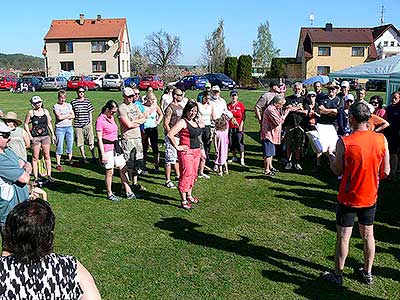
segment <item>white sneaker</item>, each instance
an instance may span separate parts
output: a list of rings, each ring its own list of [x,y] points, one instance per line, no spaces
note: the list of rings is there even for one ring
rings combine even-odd
[[[244,166],[245,166],[245,164],[244,159],[241,159],[240,162],[241,165]]]
[[[238,158],[234,156],[234,157],[231,158],[233,159],[228,160],[228,163],[237,162],[240,160]]]
[[[206,174],[202,173],[204,174],[199,174],[198,176],[199,178],[210,179],[210,176]]]
[[[301,165],[299,163],[295,163],[297,164],[294,164],[294,168],[298,171],[301,171],[302,169]]]
[[[291,162],[288,162],[285,167],[286,170],[291,170],[293,166]]]

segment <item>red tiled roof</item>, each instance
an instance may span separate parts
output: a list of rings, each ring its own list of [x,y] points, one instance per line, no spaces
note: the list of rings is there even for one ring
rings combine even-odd
[[[83,25],[79,25],[79,20],[53,20],[49,30],[43,40],[62,39],[73,39],[96,38],[121,38],[126,25],[126,18],[117,18],[115,19],[103,19],[99,20],[93,19],[85,19]]]
[[[323,43],[336,44],[340,43],[363,44],[369,44],[371,49],[369,55],[370,58],[376,58],[377,54],[375,46],[371,28],[334,28],[330,31],[328,31],[324,28],[318,28],[302,27],[300,33],[300,43]],[[306,51],[306,45],[303,45],[305,50],[304,53],[305,57],[312,57],[312,53]],[[308,35],[309,39],[305,40]]]

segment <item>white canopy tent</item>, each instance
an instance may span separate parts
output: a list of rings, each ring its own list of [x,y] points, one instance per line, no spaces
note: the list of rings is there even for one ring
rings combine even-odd
[[[400,86],[400,55],[396,55],[387,58],[366,63],[356,66],[344,69],[339,71],[333,72],[329,74],[331,81],[335,78],[362,78],[369,79],[382,80],[386,81],[386,104],[390,103],[390,97],[391,93],[399,90]]]

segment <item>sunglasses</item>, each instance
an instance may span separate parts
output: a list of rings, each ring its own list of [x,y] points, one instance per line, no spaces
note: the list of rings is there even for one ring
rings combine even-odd
[[[0,133],[0,137],[1,136],[6,139],[8,139],[10,137],[11,133]]]
[[[379,103],[377,102],[371,102],[372,105],[377,105]]]
[[[134,95],[139,96],[141,94],[139,93],[134,93]]]
[[[177,96],[183,96],[183,94],[174,94]]]
[[[41,101],[37,102],[32,103],[35,105],[40,104],[43,102]]]
[[[78,91],[78,93],[85,93],[85,91]]]

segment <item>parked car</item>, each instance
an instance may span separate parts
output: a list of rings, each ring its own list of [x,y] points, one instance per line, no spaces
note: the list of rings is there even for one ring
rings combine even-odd
[[[123,79],[121,75],[119,74],[106,74],[103,79],[102,84],[103,91],[104,90],[116,89],[120,90],[123,86]]]
[[[90,76],[74,76],[70,77],[67,83],[67,89],[71,89],[74,90],[79,88],[82,87],[86,90],[92,90],[96,89],[96,84],[92,79]]]
[[[62,89],[66,89],[67,87],[67,79],[64,77],[45,77],[44,80],[43,87],[41,87],[45,90],[58,89],[56,90]]]
[[[190,75],[184,77],[177,82],[176,82],[175,86],[178,88],[183,88],[184,90],[193,89],[204,89],[205,84],[209,82],[207,78],[203,75]]]
[[[230,78],[229,77],[222,73],[207,73],[209,74],[205,74],[205,76],[211,84],[212,86],[217,85],[222,89],[232,89],[235,87],[236,83]]]
[[[134,87],[138,86],[141,78],[140,76],[135,76],[133,77],[129,77],[124,79],[124,86],[127,87]]]
[[[17,85],[17,81],[18,81],[17,77],[13,76],[0,76],[0,89],[4,89],[8,90],[12,89],[16,89]]]
[[[21,84],[27,85],[28,91],[34,91],[41,90],[43,86],[43,82],[40,78],[34,77],[21,77],[23,78],[19,78],[17,82],[17,89],[21,87]]]
[[[163,89],[164,84],[160,77],[156,75],[146,75],[141,78],[141,79],[138,86],[140,90],[146,90],[150,85],[154,90],[158,90]]]
[[[368,80],[366,83],[366,90],[382,91],[386,91],[386,81],[384,80]]]
[[[103,85],[103,77],[102,77],[99,75],[91,75],[89,76],[93,79],[91,80],[96,83],[96,88],[97,90],[102,89]]]

